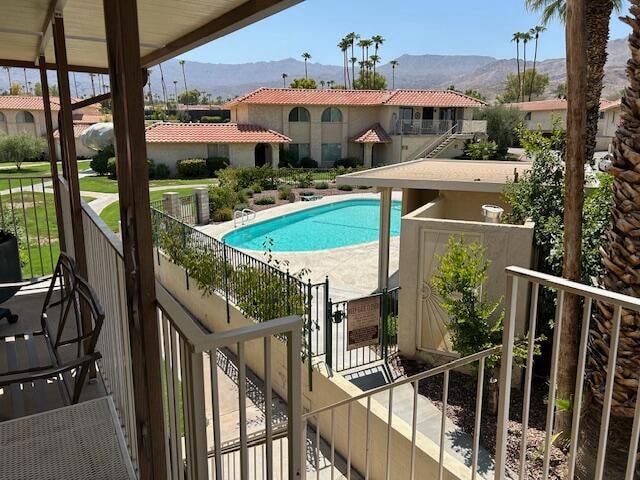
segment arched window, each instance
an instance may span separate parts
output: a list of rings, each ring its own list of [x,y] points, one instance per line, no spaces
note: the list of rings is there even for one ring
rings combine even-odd
[[[340,110],[335,107],[327,107],[323,112],[321,118],[321,122],[326,122],[335,123],[342,122],[342,114]]]
[[[17,113],[16,118],[16,122],[19,123],[34,123],[34,118],[32,114],[30,112],[26,111],[21,111]]]
[[[289,116],[289,122],[310,122],[310,113],[306,108],[302,107],[295,107],[290,111]]]

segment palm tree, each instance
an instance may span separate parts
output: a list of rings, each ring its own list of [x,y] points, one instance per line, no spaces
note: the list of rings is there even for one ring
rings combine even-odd
[[[79,98],[77,82],[76,75],[74,71],[73,74],[73,80],[74,84],[75,96],[77,98]]]
[[[522,32],[516,32],[512,35],[512,39],[511,41],[516,43],[516,49],[517,53],[516,57],[517,63],[518,87],[517,101],[519,101],[520,95],[521,82],[520,63],[520,59],[519,46],[521,38]]]
[[[26,92],[28,93],[28,86],[27,75],[26,68],[23,68],[24,76],[24,87]]]
[[[395,89],[395,69],[399,64],[400,63],[396,60],[393,60],[389,62],[392,68],[392,89]]]
[[[148,69],[147,86],[148,84],[148,92],[150,104],[153,106],[154,102],[153,101],[153,97],[151,81],[151,77],[152,69]]]
[[[325,85],[326,82],[324,80],[320,80],[320,82],[319,82],[321,86],[322,89],[324,89]]]
[[[308,77],[307,65],[307,61],[312,58],[311,54],[307,52],[305,52],[301,55],[304,60],[305,74],[305,79],[309,78]]]
[[[181,60],[177,63],[179,63],[182,69],[183,79],[185,91],[185,104],[188,105],[189,101],[189,98],[187,94],[188,90],[185,71],[185,60]],[[177,95],[176,97],[176,104],[177,102]],[[187,110],[188,110],[188,106],[187,105]]]
[[[384,43],[385,39],[380,35],[374,35],[371,39],[374,44],[374,56],[378,59],[377,61],[372,59],[373,63],[373,81],[375,85],[375,82],[376,62],[380,60],[380,58],[378,55],[378,51],[380,46]]]
[[[348,60],[347,55],[348,49],[350,45],[349,40],[345,37],[337,45],[340,49],[343,55],[343,77],[345,86],[348,86],[349,81],[348,80]]]
[[[372,77],[371,84],[372,82],[371,88],[375,88],[376,67],[376,64],[380,62],[381,58],[381,57],[376,54],[375,54],[370,57],[370,60],[372,64]]]
[[[534,58],[533,63],[533,71],[530,82],[529,89],[528,101],[531,101],[531,98],[534,80],[536,74],[536,70],[537,56],[539,35],[547,29],[544,25],[538,25],[533,28],[529,30],[529,34],[535,39]]]
[[[159,67],[161,80],[161,86],[163,94],[163,98],[166,109],[168,107],[167,98],[167,92],[166,85],[163,73],[162,64],[163,63],[159,63]]]
[[[173,81],[174,87],[174,98],[176,106],[176,110],[177,109],[178,101],[177,87],[178,81],[176,80]]]
[[[364,78],[364,74],[365,54],[365,47],[368,41],[368,40],[364,39],[360,39],[356,45],[362,49],[362,59],[359,63],[360,69],[360,75],[361,79]]]
[[[345,38],[347,38],[349,42],[351,49],[351,88],[353,88],[353,83],[355,79],[355,64],[357,61],[357,59],[354,60],[355,56],[354,49],[355,42],[361,37],[354,32],[350,32]]]
[[[625,478],[625,470],[630,447],[630,439],[637,394],[638,371],[637,360],[640,356],[640,344],[637,337],[640,317],[637,313],[623,309],[615,374],[612,378],[607,376],[607,366],[610,356],[609,345],[614,314],[611,306],[598,303],[591,321],[588,357],[590,394],[585,405],[577,458],[579,478],[594,477],[592,468],[596,459],[605,381],[613,381],[613,393],[609,428],[610,432],[605,461],[605,477],[613,479]],[[604,272],[600,282],[602,287],[608,290],[636,297],[640,296],[635,259],[640,240],[634,233],[635,229],[631,224],[640,212],[640,185],[636,173],[640,168],[640,152],[635,141],[640,134],[640,116],[634,104],[640,96],[640,66],[634,61],[640,54],[640,0],[630,0],[633,19],[625,16],[622,20],[633,28],[628,40],[632,55],[625,70],[630,83],[622,100],[621,122],[613,141],[613,156],[611,172],[614,176],[613,187],[613,203],[609,226],[605,234],[606,244],[601,250]],[[637,477],[639,465],[631,466],[630,478]]]
[[[11,67],[2,67],[6,70],[8,78],[8,86],[9,84],[8,90],[9,95],[11,91],[11,86],[12,82],[11,77]]]
[[[286,80],[288,76],[288,74],[286,73],[282,73],[283,84],[283,88],[286,88]]]
[[[523,84],[520,88],[522,95],[522,101],[526,100],[525,99],[526,93],[526,52],[527,43],[533,38],[529,32],[521,32],[521,39],[523,43],[523,65],[522,80]]]

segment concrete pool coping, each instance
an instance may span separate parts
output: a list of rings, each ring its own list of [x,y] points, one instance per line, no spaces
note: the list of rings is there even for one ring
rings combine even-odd
[[[313,283],[323,281],[326,275],[330,278],[331,293],[335,299],[346,299],[371,294],[377,287],[378,241],[374,241],[329,249],[292,252],[273,252],[272,257],[280,261],[288,261],[290,272],[298,272],[304,269],[310,270],[308,277]],[[351,193],[349,194],[328,196],[314,202],[295,202],[267,209],[256,213],[256,218],[246,225],[251,225],[285,215],[324,205],[355,199],[379,199],[379,193]],[[226,234],[241,227],[233,228],[233,220],[219,224],[197,227],[200,231],[219,240]],[[398,270],[399,258],[399,236],[393,236],[390,242],[390,274]],[[264,260],[263,252],[258,250],[239,249],[256,258]],[[393,192],[391,200],[401,200],[402,196],[401,192]]]

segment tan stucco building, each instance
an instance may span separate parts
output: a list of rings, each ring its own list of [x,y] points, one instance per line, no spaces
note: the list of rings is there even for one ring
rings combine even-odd
[[[446,150],[438,152],[443,156],[453,157],[461,154],[464,140],[486,132],[486,122],[473,120],[473,111],[485,106],[482,102],[455,91],[411,90],[371,91],[350,90],[262,88],[227,103],[226,107],[230,109],[232,122],[256,124],[281,133],[292,140],[287,147],[297,159],[312,158],[322,167],[330,167],[340,158],[355,157],[368,167],[401,162],[423,156],[429,148],[433,148],[453,136],[452,140],[448,141]]]
[[[517,109],[523,112],[523,119],[527,127],[531,130],[540,130],[546,133],[550,133],[553,129],[555,119],[560,122],[560,126],[566,129],[567,105],[566,99],[550,99],[546,100],[506,104],[507,107]],[[613,137],[620,120],[620,100],[614,101],[602,100],[600,103],[600,111],[596,144],[596,151],[605,151],[609,149]]]

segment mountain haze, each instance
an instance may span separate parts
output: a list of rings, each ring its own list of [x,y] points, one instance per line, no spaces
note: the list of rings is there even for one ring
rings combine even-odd
[[[489,56],[467,55],[411,55],[405,54],[397,58],[399,63],[395,73],[395,88],[430,89],[443,89],[452,85],[461,90],[472,88],[478,90],[492,100],[504,89],[507,75],[516,72],[516,59],[497,59]],[[283,87],[282,73],[287,73],[286,86],[294,78],[304,76],[304,61],[288,58],[284,60],[238,64],[218,64],[186,61],[185,68],[188,89],[194,88],[210,93],[213,99],[219,96],[225,99],[244,94],[260,87]],[[625,68],[629,53],[626,38],[609,42],[609,57],[607,62],[603,97],[617,97],[626,83]],[[556,85],[566,81],[564,58],[540,61],[537,65],[537,71],[549,74],[550,84],[545,93],[546,97],[552,96],[552,92]],[[344,83],[342,66],[308,62],[309,77],[319,82],[332,80],[339,84]],[[168,95],[184,90],[182,70],[177,60],[169,60],[162,65]],[[90,96],[92,92],[91,82],[88,74],[76,74],[71,83],[72,94],[80,96]],[[151,68],[151,89],[163,99],[159,66]],[[25,84],[23,69],[12,68],[11,73],[13,83]],[[391,89],[392,67],[387,63],[378,67],[378,71],[387,77],[388,85]],[[36,70],[27,70],[27,81],[33,85],[40,80]],[[6,71],[0,72],[0,91],[6,90],[8,83]],[[101,83],[96,76],[94,82],[96,93],[100,93]],[[58,82],[51,71],[49,75],[50,85]],[[106,84],[109,80],[103,75],[103,80]],[[528,60],[527,69],[533,66]]]

